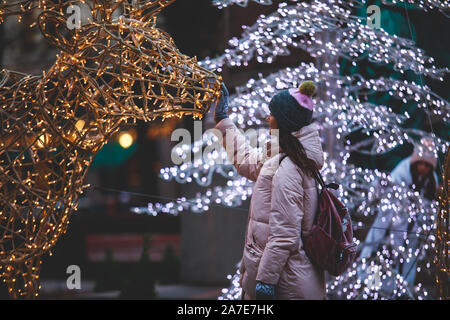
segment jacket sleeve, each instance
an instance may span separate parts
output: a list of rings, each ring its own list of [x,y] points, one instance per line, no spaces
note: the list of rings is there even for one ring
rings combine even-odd
[[[410,170],[410,157],[405,159],[404,159],[394,168],[390,174],[392,178],[392,179],[395,183],[399,183],[403,182],[408,185],[412,183],[412,178]]]
[[[252,181],[256,181],[264,162],[267,158],[266,151],[262,150],[262,151],[257,148],[252,148],[245,137],[228,117],[227,118],[220,121],[215,127],[221,134],[222,143],[228,155],[228,159],[233,162],[233,164],[240,175],[245,177]]]
[[[245,267],[243,261],[243,259],[241,259],[239,267],[239,272],[241,276],[242,276],[245,271]]]
[[[295,183],[285,174],[279,177],[278,172],[274,177],[273,183],[271,209],[269,224],[270,232],[259,266],[256,280],[262,282],[269,284],[277,284],[282,271],[291,253],[298,249],[301,230],[301,223],[304,213],[301,206],[299,205],[302,200],[303,192],[301,185],[297,180]]]

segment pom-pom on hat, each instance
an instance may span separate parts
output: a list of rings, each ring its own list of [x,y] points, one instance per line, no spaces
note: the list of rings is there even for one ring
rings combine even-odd
[[[292,132],[297,131],[303,127],[310,124],[311,122],[314,104],[311,97],[315,93],[316,87],[312,81],[304,81],[297,90],[295,87],[294,89],[284,90],[275,95],[270,101],[269,106],[270,111],[277,121],[279,128]]]

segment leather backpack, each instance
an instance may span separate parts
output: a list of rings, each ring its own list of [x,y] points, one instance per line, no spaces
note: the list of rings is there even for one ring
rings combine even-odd
[[[313,264],[334,276],[338,276],[345,272],[352,264],[357,253],[357,246],[353,241],[353,230],[350,216],[347,209],[342,203],[329,189],[338,189],[339,185],[335,183],[325,184],[320,172],[316,170],[314,177],[321,187],[318,199],[318,206],[312,228],[309,234],[302,237],[304,249],[305,252]],[[280,159],[283,160],[287,155]]]

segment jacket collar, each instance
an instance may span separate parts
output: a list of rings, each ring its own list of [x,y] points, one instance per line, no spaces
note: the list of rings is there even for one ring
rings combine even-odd
[[[302,144],[305,149],[307,156],[311,159],[315,161],[319,169],[323,167],[324,161],[324,154],[322,148],[321,140],[319,134],[319,126],[314,122],[304,127],[299,130],[292,133],[292,135],[298,139]]]

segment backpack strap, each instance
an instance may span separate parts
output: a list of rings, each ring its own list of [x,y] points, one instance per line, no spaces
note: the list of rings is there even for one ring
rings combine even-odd
[[[321,174],[319,170],[317,170],[314,172],[314,176],[317,181],[318,181],[322,188],[328,188],[336,190],[339,188],[339,184],[338,184],[334,182],[328,183],[330,184],[325,184],[325,183]]]
[[[319,170],[314,171],[314,177],[318,182],[322,188],[322,189],[327,187],[326,186],[322,176],[321,175]]]

